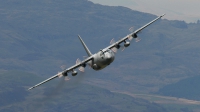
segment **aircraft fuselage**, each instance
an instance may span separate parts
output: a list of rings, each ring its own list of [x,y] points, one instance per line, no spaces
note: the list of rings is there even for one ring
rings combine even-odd
[[[82,72],[84,72],[84,68],[85,68],[87,63],[89,65],[95,70],[100,70],[111,64],[114,60],[115,58],[115,54],[120,47],[120,44],[123,43],[124,43],[124,47],[128,47],[130,44],[129,40],[130,42],[134,37],[136,40],[136,42],[138,42],[138,38],[137,34],[142,31],[142,30],[150,25],[165,15],[166,14],[163,14],[145,25],[138,29],[126,36],[115,42],[112,40],[111,39],[110,45],[102,50],[101,50],[95,54],[92,54],[86,45],[83,41],[81,37],[78,35],[79,38],[85,50],[88,55],[88,57],[82,61],[81,61],[78,59],[77,58],[76,64],[53,76],[39,83],[34,86],[29,88],[29,90],[30,90],[43,84],[55,78],[65,76],[65,77],[69,75],[68,74],[70,71],[72,74],[72,76],[76,76],[78,72],[74,69],[80,68],[78,69]]]
[[[114,60],[115,58],[115,54],[112,50],[108,49],[108,50],[104,52],[100,50],[98,53],[94,54],[94,56],[93,61],[92,59],[89,63],[94,70],[100,70],[111,64]]]

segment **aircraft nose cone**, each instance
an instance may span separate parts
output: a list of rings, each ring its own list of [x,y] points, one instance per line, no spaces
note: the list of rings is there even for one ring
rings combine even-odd
[[[113,58],[111,54],[107,54],[106,59],[108,62],[112,62],[113,60]]]
[[[111,59],[111,55],[109,53],[107,56],[107,59]]]

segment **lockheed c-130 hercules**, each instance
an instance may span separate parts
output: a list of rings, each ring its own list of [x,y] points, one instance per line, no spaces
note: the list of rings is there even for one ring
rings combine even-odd
[[[79,70],[83,72],[86,65],[88,65],[95,70],[100,70],[106,67],[111,64],[114,60],[115,58],[115,54],[120,47],[123,47],[119,44],[124,43],[124,48],[129,46],[130,44],[130,42],[134,37],[138,42],[138,38],[137,34],[142,30],[156,21],[164,16],[166,14],[163,14],[140,28],[129,34],[123,38],[117,41],[116,42],[112,41],[110,46],[107,47],[94,54],[92,54],[82,39],[78,34],[78,36],[82,44],[88,55],[88,57],[82,61],[81,62],[78,58],[75,65],[70,67],[59,73],[51,77],[36,85],[28,89],[29,90],[30,90],[43,84],[55,78],[63,76],[68,76],[68,73],[71,72],[72,76],[75,76],[79,73],[74,69],[79,68]]]

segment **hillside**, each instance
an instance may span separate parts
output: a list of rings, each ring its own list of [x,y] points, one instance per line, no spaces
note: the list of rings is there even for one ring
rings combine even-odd
[[[197,76],[193,77],[181,80],[181,81],[171,84],[168,85],[163,87],[164,88],[160,88],[158,92],[156,93],[159,94],[167,96],[171,96],[179,98],[185,98],[194,100],[198,100],[199,102],[200,98],[200,95],[199,97],[200,92],[199,87],[200,89],[200,76]]]
[[[42,78],[33,74],[17,71],[11,71],[5,72],[0,74],[1,78],[0,77],[0,82],[1,86],[4,86],[4,89],[1,89],[0,94],[1,101],[0,102],[0,111],[5,112],[25,112],[32,111],[36,112],[43,111],[58,112],[56,111],[63,112],[69,111],[78,112],[86,112],[90,111],[101,112],[108,112],[112,111],[119,112],[129,112],[133,110],[137,112],[145,111],[146,112],[153,112],[157,111],[162,112],[169,112],[165,108],[160,105],[153,103],[147,101],[142,99],[130,97],[131,96],[115,93],[113,93],[108,90],[101,88],[85,84],[75,81],[71,80],[67,82],[60,80],[56,80],[52,82],[54,83],[45,84],[42,88],[38,88],[33,91],[27,91],[28,86],[32,84],[37,82],[38,80]]]

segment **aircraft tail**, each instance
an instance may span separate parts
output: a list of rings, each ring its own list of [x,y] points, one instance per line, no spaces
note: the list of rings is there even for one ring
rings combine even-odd
[[[84,48],[88,55],[88,56],[92,56],[92,54],[84,42],[80,36],[79,34],[78,36]]]

